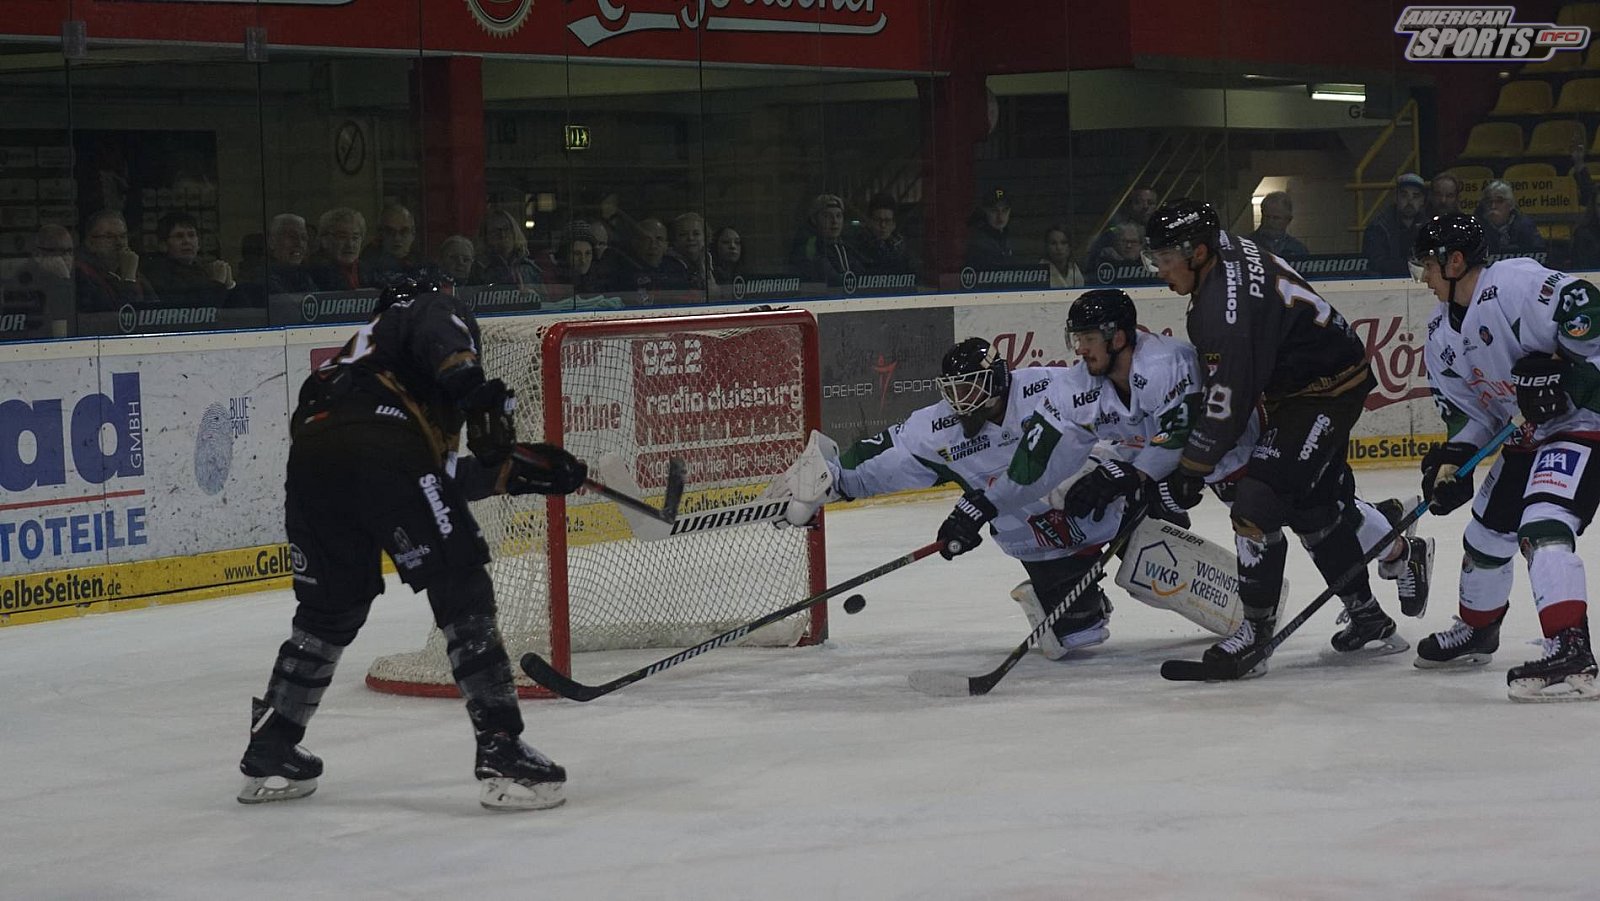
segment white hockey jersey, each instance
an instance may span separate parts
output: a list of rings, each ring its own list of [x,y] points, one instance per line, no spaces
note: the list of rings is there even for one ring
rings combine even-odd
[[[1558,353],[1573,364],[1563,383],[1573,403],[1568,412],[1535,430],[1535,442],[1561,432],[1600,432],[1600,294],[1590,282],[1545,267],[1529,259],[1512,258],[1483,267],[1471,305],[1453,323],[1449,304],[1441,303],[1429,323],[1424,355],[1430,386],[1450,440],[1481,446],[1518,414],[1512,366],[1527,355]]]
[[[1120,523],[1120,505],[1098,522],[1071,520],[1070,535],[1061,536],[1033,518],[1051,511],[1048,494],[1081,471],[1096,452],[1129,461],[1152,479],[1162,479],[1175,468],[1198,407],[1201,381],[1194,348],[1179,339],[1142,333],[1135,347],[1129,399],[1124,403],[1108,379],[1090,375],[1086,366],[1024,368],[1012,372],[1004,421],[986,424],[969,438],[952,410],[944,400],[915,412],[902,423],[853,445],[841,457],[837,483],[844,495],[856,498],[953,482],[968,490],[981,489],[1000,513],[993,524],[997,544],[1009,555],[1025,560],[1048,559],[1103,542],[1114,536]],[[1248,453],[1248,447],[1230,456],[1235,469]]]

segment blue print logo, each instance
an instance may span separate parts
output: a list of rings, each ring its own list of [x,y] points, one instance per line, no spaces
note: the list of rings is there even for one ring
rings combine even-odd
[[[70,452],[73,469],[83,481],[100,486],[113,478],[143,475],[144,468],[143,419],[139,372],[110,373],[110,393],[90,393],[76,400],[69,415],[65,410],[66,399],[39,399],[30,403],[16,398],[0,402],[0,490],[19,492],[33,487],[67,484],[67,458]]]

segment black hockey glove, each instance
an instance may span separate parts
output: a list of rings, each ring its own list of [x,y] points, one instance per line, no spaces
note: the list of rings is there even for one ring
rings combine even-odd
[[[531,493],[550,495],[563,495],[571,493],[582,487],[588,475],[588,466],[563,448],[545,443],[516,443],[502,469],[502,492],[513,496]]]
[[[1156,485],[1151,495],[1151,505],[1169,513],[1183,513],[1196,506],[1202,501],[1204,493],[1204,480],[1202,476],[1180,467]]]
[[[981,528],[998,515],[998,511],[981,491],[974,490],[967,493],[959,500],[938,531],[937,538],[941,545],[940,553],[947,561],[978,546],[982,542]]]
[[[1105,460],[1094,470],[1074,483],[1068,490],[1064,498],[1062,507],[1068,515],[1078,519],[1090,517],[1097,522],[1103,519],[1107,507],[1121,497],[1132,503],[1137,499],[1143,480],[1138,470],[1130,464],[1112,460]]]
[[[516,428],[514,414],[516,405],[514,394],[499,378],[484,382],[460,399],[459,405],[467,414],[466,424],[468,449],[486,466],[492,468],[501,464],[511,452],[516,440]]]
[[[1458,468],[1476,453],[1477,448],[1463,442],[1451,442],[1433,447],[1425,456],[1422,463],[1422,491],[1430,513],[1443,516],[1469,502],[1474,494],[1473,477],[1470,471],[1458,479],[1454,477]]]
[[[1564,376],[1570,366],[1565,360],[1543,355],[1531,355],[1518,360],[1512,368],[1516,389],[1518,406],[1527,422],[1539,425],[1557,418],[1569,409],[1569,401],[1563,387]]]

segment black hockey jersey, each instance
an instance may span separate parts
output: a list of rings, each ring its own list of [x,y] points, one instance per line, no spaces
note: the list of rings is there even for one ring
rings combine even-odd
[[[1220,231],[1216,247],[1217,265],[1207,274],[1191,298],[1187,316],[1188,333],[1199,354],[1205,378],[1203,414],[1190,435],[1181,463],[1190,470],[1206,473],[1239,441],[1259,400],[1269,407],[1287,397],[1299,395],[1337,395],[1360,386],[1371,375],[1364,344],[1341,314],[1322,298],[1282,259],[1260,248],[1254,241]]]
[[[442,374],[463,365],[478,366],[479,330],[471,313],[457,307],[450,295],[434,292],[397,302],[379,312],[348,341],[339,354],[310,374],[302,386],[290,433],[294,436],[356,422],[408,422],[425,435],[443,463],[456,449],[465,417],[439,381]]]

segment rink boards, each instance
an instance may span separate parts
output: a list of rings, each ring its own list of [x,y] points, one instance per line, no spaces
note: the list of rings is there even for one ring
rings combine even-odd
[[[237,332],[103,338],[0,345],[0,625],[286,586],[294,562],[282,540],[282,478],[288,450],[287,421],[303,378],[353,333],[354,324]],[[1073,360],[1062,327],[1072,291],[1026,291],[794,303],[819,316],[824,428],[842,444],[874,433],[937,399],[934,380],[943,352],[957,339],[977,335],[995,342],[1013,366],[1060,365]],[[1355,466],[1414,462],[1441,436],[1422,365],[1421,342],[1436,302],[1420,285],[1399,279],[1319,283],[1318,288],[1366,340],[1380,382],[1350,442]],[[1186,301],[1160,288],[1133,289],[1144,327],[1183,336]],[[651,315],[717,310],[703,307],[645,312]]]

